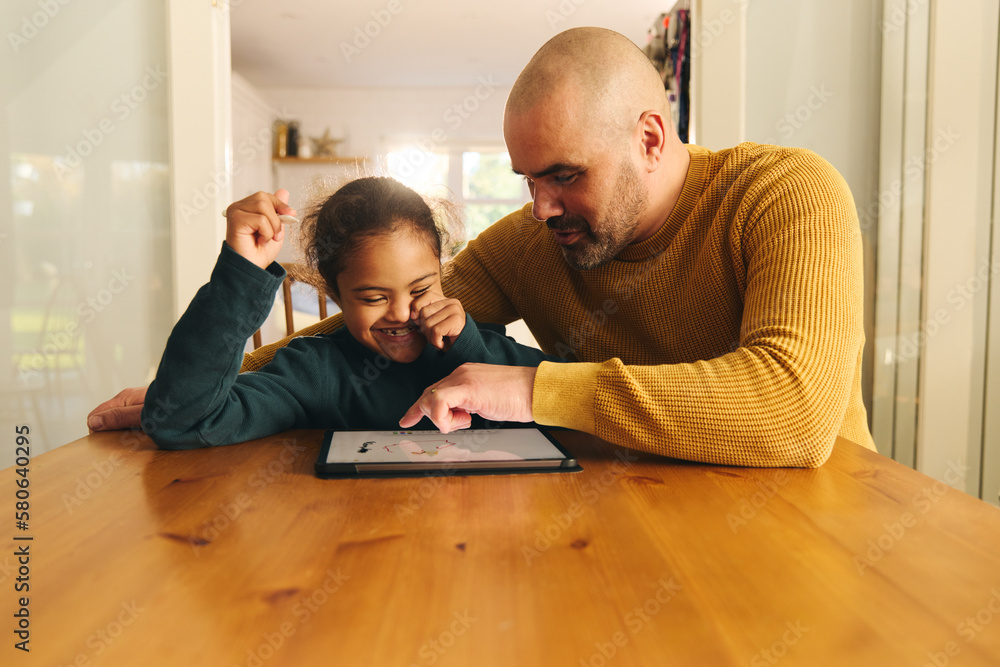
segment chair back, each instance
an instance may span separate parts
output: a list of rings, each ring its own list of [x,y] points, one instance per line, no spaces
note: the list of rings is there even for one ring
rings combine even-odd
[[[295,263],[281,263],[286,272],[286,277],[283,282],[282,287],[286,328],[286,336],[290,336],[295,332],[291,286],[301,274],[299,265]],[[328,316],[326,296],[323,290],[316,287],[320,318],[324,319]],[[253,335],[253,346],[255,350],[261,347],[262,341],[260,328]]]

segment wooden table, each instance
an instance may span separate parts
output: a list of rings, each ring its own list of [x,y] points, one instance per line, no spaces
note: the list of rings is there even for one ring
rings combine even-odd
[[[298,430],[244,445],[185,452],[157,451],[141,433],[96,433],[30,461],[30,525],[26,532],[14,528],[15,469],[0,472],[0,494],[7,504],[0,590],[0,664],[169,666],[358,665],[652,665],[1000,666],[1000,510],[849,442],[840,440],[829,463],[817,470],[731,468],[688,463],[622,450],[580,433],[557,434],[585,469],[577,474],[322,481],[311,474],[322,433]],[[30,544],[30,655],[15,650],[17,549]]]

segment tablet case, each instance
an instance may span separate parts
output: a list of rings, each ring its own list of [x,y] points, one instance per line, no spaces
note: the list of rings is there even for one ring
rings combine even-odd
[[[323,478],[370,478],[425,477],[539,473],[560,472],[577,472],[582,470],[577,461],[547,432],[537,428],[498,429],[505,434],[516,437],[519,432],[528,432],[540,434],[559,452],[559,457],[536,459],[449,461],[433,462],[410,461],[396,462],[327,462],[334,435],[338,431],[326,430],[315,468],[316,476]],[[481,433],[491,433],[495,430],[461,431],[446,435],[436,431],[400,431],[386,432],[399,436],[400,441],[408,436],[425,438],[431,435],[456,438],[472,436]],[[340,431],[341,433],[374,433],[366,430]],[[370,443],[362,443],[361,448],[366,447]]]

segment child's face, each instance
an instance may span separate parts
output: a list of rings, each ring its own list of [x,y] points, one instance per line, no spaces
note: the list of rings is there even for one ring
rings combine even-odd
[[[408,363],[416,359],[426,344],[426,340],[416,324],[410,320],[410,307],[413,300],[427,291],[442,294],[440,279],[440,262],[426,238],[418,233],[406,229],[389,234],[383,234],[365,240],[348,260],[343,271],[337,277],[341,306],[345,323],[353,337],[371,350],[397,362]]]

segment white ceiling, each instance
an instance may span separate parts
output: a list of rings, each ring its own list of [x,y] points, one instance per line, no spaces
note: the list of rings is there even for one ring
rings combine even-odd
[[[674,5],[676,0],[503,0],[337,0],[231,0],[232,68],[257,87],[407,87],[476,85],[480,77],[490,77],[500,85],[510,85],[538,47],[559,31],[571,27],[591,25],[615,29],[643,47],[646,31],[657,16]],[[344,44],[353,50],[345,57]]]

